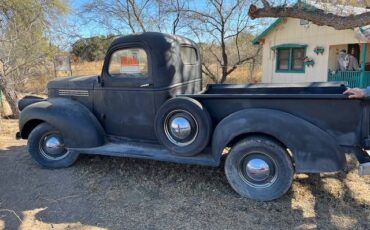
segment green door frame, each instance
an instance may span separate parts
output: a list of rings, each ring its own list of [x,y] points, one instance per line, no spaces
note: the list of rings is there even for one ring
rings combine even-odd
[[[365,78],[366,77],[365,72],[366,59],[367,53],[367,43],[362,43],[361,52],[361,67],[360,72],[361,70],[360,77],[360,86],[361,88],[365,88],[366,87],[365,84],[366,83]]]

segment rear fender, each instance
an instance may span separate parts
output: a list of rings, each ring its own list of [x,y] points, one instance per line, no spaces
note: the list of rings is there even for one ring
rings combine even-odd
[[[88,148],[100,146],[106,142],[103,128],[94,115],[83,105],[75,101],[64,98],[50,98],[50,99],[32,104],[28,106],[21,112],[19,122],[21,136],[23,139],[27,139],[29,134],[35,126],[41,122],[46,122],[60,131],[63,137],[66,147],[73,148]]]
[[[330,172],[342,170],[346,164],[345,155],[340,150],[336,142],[334,137],[318,127],[310,123],[305,120],[288,113],[276,110],[268,109],[246,109],[232,114],[222,120],[217,126],[214,132],[212,143],[212,153],[216,160],[219,160],[225,147],[228,147],[237,136],[252,134],[261,134],[270,136],[276,139],[286,146],[293,154],[293,158],[295,165],[296,172]]]

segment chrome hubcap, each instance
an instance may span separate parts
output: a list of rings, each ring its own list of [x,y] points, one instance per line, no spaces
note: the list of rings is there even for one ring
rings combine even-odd
[[[168,114],[165,119],[164,124],[164,129],[167,139],[177,146],[186,146],[194,142],[198,134],[198,125],[193,115],[188,112],[184,110],[175,110]]]
[[[238,169],[240,175],[243,180],[248,184],[253,187],[258,188],[265,188],[270,186],[276,181],[277,177],[276,163],[272,158],[267,155],[263,153],[247,153],[241,158]]]
[[[61,159],[67,155],[68,153],[67,149],[64,146],[64,144],[61,138],[58,134],[52,133],[50,133],[43,136],[40,141],[40,151],[42,155],[46,158],[50,160],[57,160]]]
[[[172,120],[170,123],[170,130],[171,134],[180,139],[184,139],[188,137],[190,135],[191,131],[191,126],[189,121],[185,118],[180,116],[173,119]]]
[[[248,176],[257,181],[262,181],[268,178],[270,174],[270,168],[266,161],[265,161],[261,159],[251,159],[246,165],[246,169],[245,169]]]
[[[49,154],[56,155],[62,153],[64,149],[64,147],[59,138],[55,136],[49,136],[51,137],[47,137],[45,143],[45,149]]]

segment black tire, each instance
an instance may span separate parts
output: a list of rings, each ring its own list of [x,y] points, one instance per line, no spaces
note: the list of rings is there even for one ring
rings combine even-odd
[[[44,144],[47,138],[52,137],[57,138],[61,141],[59,146],[64,146],[62,136],[59,131],[52,126],[46,123],[42,123],[35,127],[32,131],[29,136],[28,141],[28,150],[33,159],[42,166],[48,168],[56,169],[57,168],[63,168],[71,166],[78,158],[79,154],[72,152],[68,151],[65,147],[58,147],[61,153],[52,155],[46,151],[47,147]]]
[[[212,128],[212,121],[208,112],[199,102],[191,98],[180,97],[178,98],[174,98],[169,100],[162,105],[156,115],[155,122],[155,130],[158,140],[175,155],[184,156],[193,156],[201,152],[208,144],[211,136]],[[191,128],[189,129],[190,134],[182,139],[176,137],[171,130],[170,125],[169,125],[174,119],[179,117],[187,120]]]
[[[292,162],[289,155],[283,147],[271,139],[264,137],[250,137],[238,142],[231,150],[227,157],[225,164],[225,173],[229,183],[236,192],[242,196],[245,197],[261,201],[270,201],[279,198],[287,192],[291,186],[293,180],[294,170]]]

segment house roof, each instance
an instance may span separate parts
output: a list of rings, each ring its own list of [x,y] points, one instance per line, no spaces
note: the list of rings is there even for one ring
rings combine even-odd
[[[348,5],[336,5],[329,3],[323,3],[318,1],[310,0],[309,1],[305,1],[305,6],[312,9],[320,9],[325,11],[329,13],[335,14],[341,16],[357,15],[362,13],[369,12],[370,10],[365,8],[352,6]],[[283,21],[282,18],[278,18],[251,42],[255,45],[259,44],[260,40],[267,36],[271,31]]]

